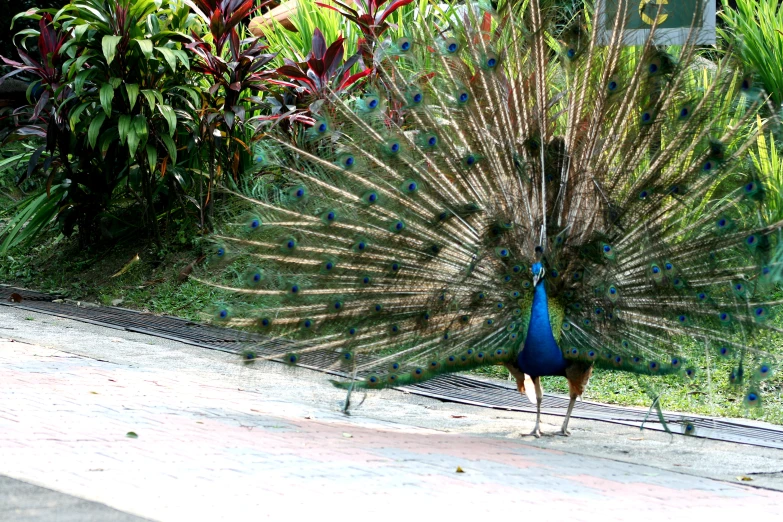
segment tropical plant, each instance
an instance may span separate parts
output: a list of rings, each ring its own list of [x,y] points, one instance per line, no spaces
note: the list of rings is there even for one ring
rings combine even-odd
[[[359,52],[344,60],[344,38],[340,37],[327,47],[324,37],[320,30],[316,28],[312,36],[311,50],[305,60],[299,63],[293,61],[286,58],[284,66],[278,68],[276,72],[282,79],[271,79],[270,83],[289,87],[298,107],[302,107],[305,101],[307,108],[312,101],[333,95],[339,95],[353,86],[359,81],[372,73],[372,68],[364,68],[352,74],[351,70],[359,61],[361,57]]]
[[[258,94],[267,88],[266,80],[274,73],[264,67],[274,59],[274,55],[265,53],[266,47],[258,38],[242,39],[240,33],[246,30],[239,24],[254,9],[254,0],[187,0],[188,5],[198,14],[207,30],[207,35],[203,38],[191,30],[192,42],[185,47],[195,55],[194,70],[201,73],[202,104],[199,110],[198,141],[207,146],[208,154],[202,163],[206,163],[209,177],[202,213],[202,219],[211,217],[214,206],[214,189],[222,172],[229,172],[236,182],[243,166],[249,162],[250,152],[245,126],[249,117],[260,108],[262,101]]]
[[[337,7],[328,3],[315,2],[319,6],[336,11],[348,20],[357,25],[363,34],[366,41],[375,42],[390,26],[387,19],[400,7],[410,4],[415,0],[393,0],[386,7],[382,7],[390,0],[354,0],[355,8],[337,0],[332,1]]]
[[[783,6],[776,0],[736,0],[736,9],[732,9],[727,0],[723,0],[722,18],[727,28],[719,30],[720,35],[729,42],[736,44],[743,62],[748,71],[757,77],[763,87],[770,96],[776,111],[783,103],[783,51]]]
[[[165,8],[162,0],[117,0],[112,2],[82,0],[70,4],[55,13],[28,11],[17,16],[39,20],[39,31],[23,30],[23,38],[37,37],[40,60],[32,60],[27,52],[20,49],[21,62],[9,63],[16,69],[11,74],[33,73],[43,90],[33,112],[30,124],[17,130],[14,136],[21,137],[31,134],[45,137],[50,157],[44,160],[43,169],[51,168],[47,188],[59,182],[65,191],[56,214],[65,234],[71,233],[77,225],[82,243],[89,243],[97,237],[99,218],[107,213],[116,188],[124,181],[124,192],[144,208],[145,222],[156,242],[161,243],[155,202],[171,185],[165,177],[168,166],[176,163],[178,123],[186,131],[194,107],[200,104],[198,93],[187,86],[189,56],[182,48],[183,43],[190,41],[185,32],[194,20],[189,10],[180,0],[170,0]]]

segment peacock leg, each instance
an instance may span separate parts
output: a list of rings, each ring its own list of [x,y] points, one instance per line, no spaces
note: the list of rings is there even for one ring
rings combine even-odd
[[[528,397],[531,403],[533,402],[532,394],[535,394],[535,401],[537,405],[537,413],[535,429],[529,434],[539,438],[541,434],[539,425],[540,421],[540,407],[543,396],[539,377],[532,378],[521,371],[517,366],[512,363],[504,363],[510,374],[515,378],[518,390],[522,394]],[[534,392],[529,389],[526,385],[532,382]]]
[[[577,396],[575,394],[571,394],[570,400],[566,415],[561,430],[556,434],[563,436],[570,436],[570,432],[567,428],[573,408],[575,404]]]
[[[534,386],[536,402],[536,421],[535,426],[533,430],[530,434],[537,438],[541,438],[540,423],[540,415],[541,405],[543,398],[543,393],[540,381],[540,377],[532,377],[532,379]]]

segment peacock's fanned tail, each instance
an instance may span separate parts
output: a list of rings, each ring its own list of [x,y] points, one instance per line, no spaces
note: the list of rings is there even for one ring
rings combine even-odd
[[[779,330],[770,319],[777,302],[765,300],[766,291],[779,280],[778,225],[759,222],[765,184],[746,170],[748,149],[765,124],[757,117],[766,99],[728,55],[716,65],[700,58],[693,44],[666,51],[649,40],[645,46],[624,47],[621,18],[634,3],[621,2],[612,39],[601,46],[598,27],[578,18],[558,32],[535,0],[499,15],[470,8],[449,16],[436,9],[418,19],[406,37],[379,43],[375,56],[376,73],[365,90],[346,96],[330,96],[316,115],[315,124],[291,138],[269,132],[255,145],[262,173],[277,176],[261,197],[234,192],[248,213],[215,235],[208,275],[199,280],[238,294],[241,304],[231,309],[218,305],[214,319],[267,334],[254,356],[281,359],[293,364],[310,362],[364,377],[363,386],[382,387],[420,381],[441,373],[512,361],[524,344],[532,297],[531,265],[540,260],[546,268],[552,322],[565,357],[591,361],[600,366],[648,374],[693,373],[689,361],[694,350],[734,358],[751,402],[758,382],[772,371],[772,355],[751,343],[756,330]]]

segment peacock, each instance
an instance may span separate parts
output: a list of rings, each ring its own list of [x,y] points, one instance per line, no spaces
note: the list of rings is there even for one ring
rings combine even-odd
[[[760,405],[762,383],[775,369],[774,349],[754,341],[756,332],[781,330],[772,319],[777,303],[770,296],[781,277],[780,224],[764,220],[765,182],[748,167],[749,147],[774,118],[762,88],[731,54],[698,47],[693,38],[676,47],[659,44],[654,22],[644,45],[627,45],[623,23],[639,3],[616,0],[616,15],[601,25],[592,6],[555,18],[539,0],[461,5],[457,10],[434,4],[395,34],[363,42],[372,62],[362,87],[344,92],[331,89],[310,105],[312,120],[288,129],[261,127],[253,148],[259,180],[252,188],[225,187],[242,211],[210,237],[208,262],[195,278],[232,297],[232,307],[218,301],[211,316],[219,323],[261,333],[264,341],[243,353],[245,360],[274,359],[292,365],[317,366],[348,378],[334,384],[349,390],[403,386],[488,365],[504,365],[538,407],[533,435],[540,436],[541,376],[566,376],[571,401],[560,434],[566,435],[574,402],[583,392],[593,369],[694,379],[701,370],[692,362],[703,354],[732,361],[732,377],[748,408]],[[326,48],[318,46],[308,58],[322,58]]]

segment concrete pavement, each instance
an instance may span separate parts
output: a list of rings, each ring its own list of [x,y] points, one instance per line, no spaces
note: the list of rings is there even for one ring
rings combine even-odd
[[[0,475],[0,520],[19,521],[34,520],[64,522],[142,522],[148,520],[125,513],[96,502],[92,502]]]
[[[581,520],[650,520],[783,514],[783,492],[746,486],[783,489],[783,451],[644,432],[621,426],[575,420],[571,439],[545,437],[539,441],[519,436],[532,428],[532,415],[443,403],[390,390],[373,393],[348,418],[338,411],[344,393],[330,386],[324,375],[267,362],[246,368],[231,355],[0,306],[0,360],[0,474],[153,520],[296,520],[371,516],[375,521],[410,516],[473,520],[520,515]],[[62,499],[61,519],[31,513],[19,519],[8,508],[9,487],[0,480],[0,520],[90,520],[65,518],[74,508]],[[545,418],[544,429],[554,432],[560,418]],[[739,483],[737,476],[753,478],[751,483]],[[28,502],[41,502],[31,493]]]

